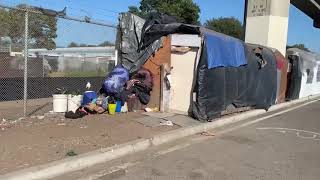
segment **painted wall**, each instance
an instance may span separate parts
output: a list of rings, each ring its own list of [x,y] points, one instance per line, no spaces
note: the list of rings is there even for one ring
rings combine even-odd
[[[313,77],[312,83],[307,83],[308,76],[306,71],[305,69],[302,78],[301,84],[301,88],[299,96],[299,98],[302,98],[307,97],[311,95],[320,94],[320,80],[319,82],[317,78],[318,72],[319,70],[320,72],[320,61],[317,66],[313,67],[314,74]]]

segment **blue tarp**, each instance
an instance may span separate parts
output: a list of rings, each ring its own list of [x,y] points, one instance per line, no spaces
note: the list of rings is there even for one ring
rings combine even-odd
[[[204,33],[205,39],[207,56],[208,58],[208,69],[210,69],[218,67],[237,67],[248,64],[247,63],[243,42],[237,39],[222,34],[216,33],[206,32]]]

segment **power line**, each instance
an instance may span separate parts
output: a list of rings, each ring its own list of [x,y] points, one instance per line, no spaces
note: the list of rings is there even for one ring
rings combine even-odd
[[[114,28],[118,28],[117,26],[105,23],[100,22],[92,21],[90,17],[86,17],[83,19],[78,18],[69,16],[65,14],[60,14],[60,12],[54,10],[41,8],[33,6],[29,6],[22,8],[6,6],[7,5],[0,4],[0,7],[3,8],[9,9],[22,11],[29,12],[51,16],[69,20],[86,23],[98,25],[108,27]]]

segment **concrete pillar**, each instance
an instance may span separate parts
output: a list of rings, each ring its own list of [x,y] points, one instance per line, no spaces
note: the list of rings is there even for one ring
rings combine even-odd
[[[247,6],[246,33],[245,41],[248,43],[258,44],[278,49],[285,56],[287,42],[288,26],[289,9],[290,5],[290,0],[248,0]]]

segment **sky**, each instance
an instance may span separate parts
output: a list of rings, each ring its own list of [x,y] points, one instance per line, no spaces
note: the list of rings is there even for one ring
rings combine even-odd
[[[128,6],[133,5],[138,6],[140,1],[141,0],[0,0],[0,3],[12,6],[22,3],[48,8],[56,10],[60,10],[67,6],[67,15],[81,18],[85,16],[88,16],[97,21],[116,25],[119,12],[123,12],[128,10]],[[58,46],[66,46],[73,41],[78,43],[93,44],[98,44],[104,41],[115,41],[115,29],[64,20],[58,20],[58,37],[56,41]],[[292,5],[290,8],[288,41],[288,45],[297,44],[304,44],[312,50],[320,53],[320,29],[314,28],[312,20]],[[243,21],[244,11],[244,0],[194,0],[201,8],[200,20],[203,24],[207,19],[222,17],[228,17],[232,16],[237,18],[241,21]]]

